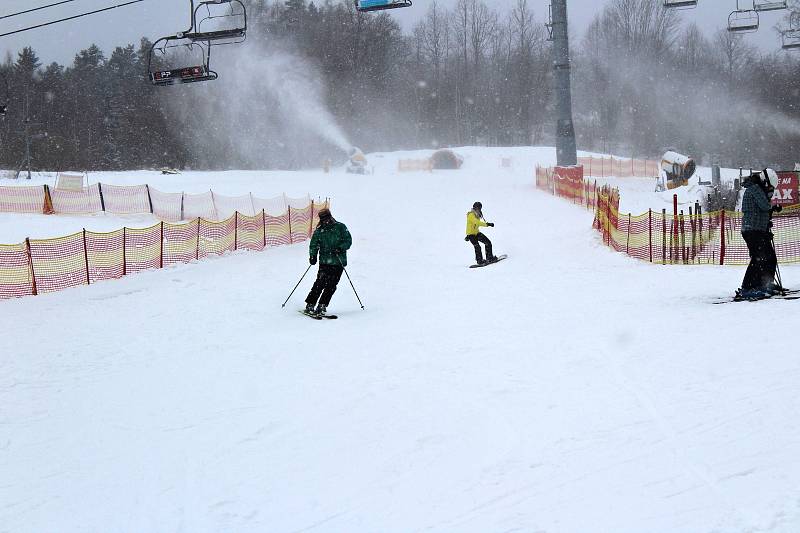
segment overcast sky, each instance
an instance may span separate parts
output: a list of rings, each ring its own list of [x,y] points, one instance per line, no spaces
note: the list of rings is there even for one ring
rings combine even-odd
[[[27,32],[0,38],[0,52],[4,55],[10,51],[13,55],[24,46],[32,46],[45,63],[56,61],[62,64],[70,64],[76,52],[96,42],[109,56],[114,47],[131,43],[136,45],[143,35],[153,39],[188,28],[189,0],[146,0],[141,3]],[[5,19],[1,17],[19,11],[55,3],[55,0],[0,0],[0,29],[1,33],[121,3],[123,0],[76,0],[70,3],[29,14]],[[700,0],[698,9],[681,11],[684,20],[695,20],[708,36],[726,26],[728,14],[735,6],[735,0]],[[568,0],[570,22],[573,35],[580,35],[591,20],[610,0]],[[781,18],[783,12],[762,13],[762,28],[758,33],[747,35],[745,39],[767,52],[779,49],[779,38],[772,29]],[[430,4],[429,0],[414,0],[414,7],[392,11],[405,29],[409,29],[427,10]],[[538,21],[546,17],[549,0],[530,0]],[[510,10],[517,0],[485,0],[488,4],[499,10]],[[438,5],[451,8],[457,0],[439,0]]]

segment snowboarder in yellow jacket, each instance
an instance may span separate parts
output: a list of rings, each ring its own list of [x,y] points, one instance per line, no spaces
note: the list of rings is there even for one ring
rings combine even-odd
[[[475,202],[472,208],[467,214],[466,236],[465,241],[469,242],[474,246],[477,265],[482,265],[489,262],[497,261],[497,257],[492,254],[492,243],[485,235],[480,232],[480,227],[494,227],[494,223],[486,222],[483,218],[481,202]],[[486,259],[484,260],[481,248],[479,243],[483,243],[485,247]]]

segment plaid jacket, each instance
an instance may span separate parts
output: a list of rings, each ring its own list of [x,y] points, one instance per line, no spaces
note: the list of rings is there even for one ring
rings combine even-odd
[[[742,203],[743,220],[742,221],[742,232],[749,231],[768,231],[768,224],[770,220],[771,207],[771,203],[762,187],[754,183],[747,181],[742,185],[746,188],[743,196]]]

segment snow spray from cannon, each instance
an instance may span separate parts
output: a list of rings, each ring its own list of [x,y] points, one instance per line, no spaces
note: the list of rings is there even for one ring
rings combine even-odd
[[[209,167],[238,165],[251,168],[274,168],[277,162],[280,166],[297,167],[315,163],[331,150],[330,144],[345,153],[352,145],[327,107],[324,98],[323,76],[310,61],[276,44],[265,46],[249,42],[246,46],[215,49],[218,80],[200,86],[193,84],[171,88],[166,92],[167,108],[177,121],[187,126],[182,133],[196,153],[207,153]]]

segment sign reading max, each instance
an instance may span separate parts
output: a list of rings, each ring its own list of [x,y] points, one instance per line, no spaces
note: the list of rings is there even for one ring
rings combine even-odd
[[[779,182],[774,192],[772,199],[774,204],[785,206],[792,205],[800,203],[798,197],[799,185],[798,172],[789,171],[778,172]]]

